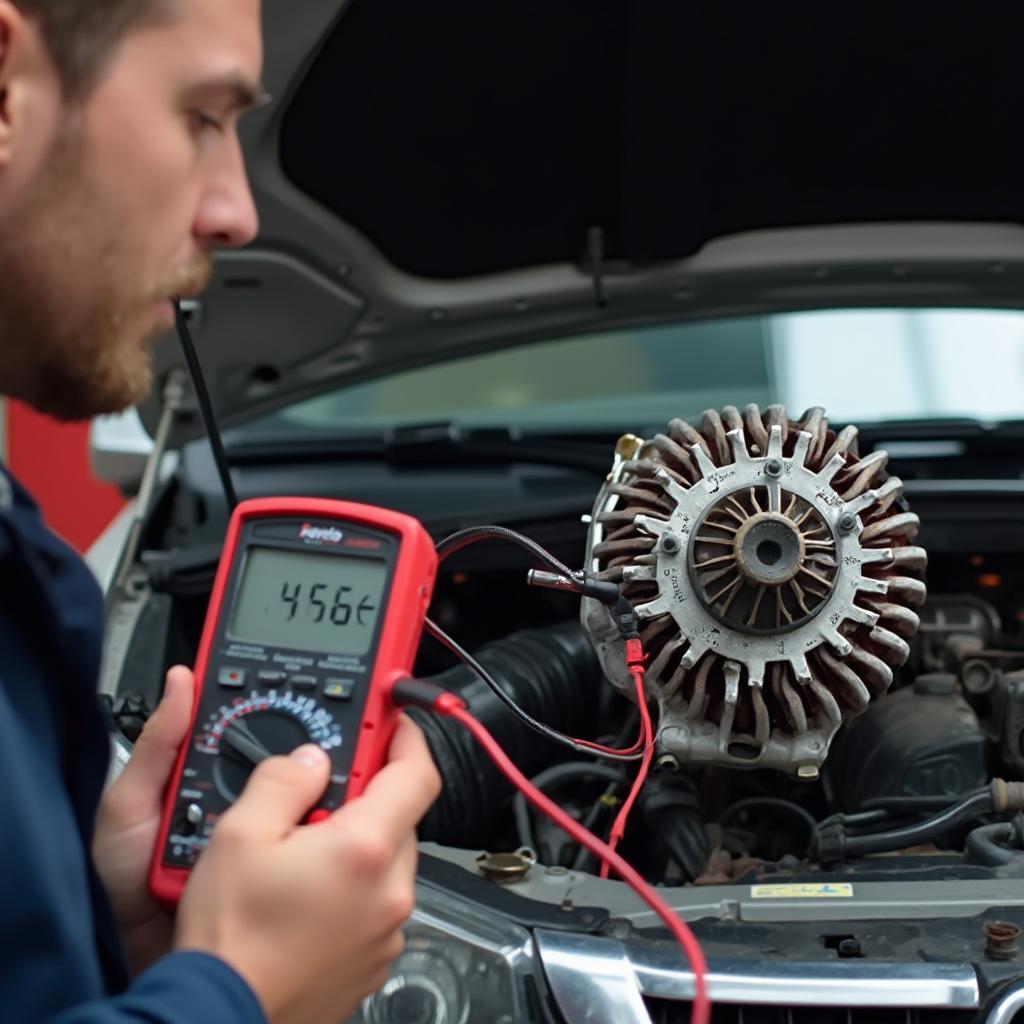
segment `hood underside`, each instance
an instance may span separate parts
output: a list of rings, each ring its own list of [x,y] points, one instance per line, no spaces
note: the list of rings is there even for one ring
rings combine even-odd
[[[219,256],[216,277],[192,321],[217,413],[227,426],[342,384],[474,351],[620,324],[830,306],[900,305],[1017,306],[1024,291],[1024,200],[1018,59],[1024,9],[857,9],[840,18],[830,9],[590,0],[423,4],[408,0],[306,0],[300,17],[282,4],[265,4],[266,83],[276,100],[247,121],[243,137],[263,226],[251,249]],[[173,337],[157,346],[158,386],[141,414],[152,430],[166,373],[182,361]]]

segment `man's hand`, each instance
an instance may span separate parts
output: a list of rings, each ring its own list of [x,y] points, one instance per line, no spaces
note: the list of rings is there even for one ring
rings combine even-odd
[[[152,899],[148,890],[149,865],[157,836],[164,792],[179,748],[188,730],[194,696],[192,671],[179,665],[168,672],[163,699],[146,724],[121,775],[105,793],[98,813],[93,849],[95,864],[110,894],[131,969],[137,973],[172,949],[175,917]]]
[[[308,1024],[347,1019],[362,999],[385,983],[391,963],[403,948],[402,926],[413,909],[417,848],[414,828],[440,791],[440,779],[420,730],[403,716],[390,748],[388,761],[360,795],[318,825],[297,825],[328,783],[329,760],[320,748],[306,744],[287,757],[268,758],[255,770],[239,800],[218,821],[209,844],[187,884],[178,915],[177,948],[207,951],[231,964],[251,985],[273,1024]]]

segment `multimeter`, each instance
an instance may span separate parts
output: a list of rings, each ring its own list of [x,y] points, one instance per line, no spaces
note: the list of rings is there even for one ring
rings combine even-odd
[[[306,743],[318,744],[331,758],[330,782],[305,820],[317,822],[360,793],[383,762],[397,719],[389,694],[395,682],[410,675],[436,577],[437,559],[433,542],[420,522],[407,515],[362,504],[320,499],[272,498],[241,502],[232,514],[205,622],[195,668],[196,695],[192,723],[169,784],[150,874],[151,892],[162,902],[175,904],[220,815],[236,800],[255,766],[269,756],[285,754]]]

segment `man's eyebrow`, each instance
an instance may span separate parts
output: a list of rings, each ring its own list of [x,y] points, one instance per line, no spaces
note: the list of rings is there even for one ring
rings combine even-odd
[[[189,89],[189,93],[208,95],[215,93],[224,95],[230,98],[232,108],[239,111],[245,111],[265,105],[270,102],[271,97],[262,85],[237,72],[230,72],[223,75],[212,77],[198,82]]]

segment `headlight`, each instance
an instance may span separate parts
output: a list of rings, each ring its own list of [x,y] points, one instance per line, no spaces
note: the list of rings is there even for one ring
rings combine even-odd
[[[406,948],[393,965],[389,980],[379,991],[367,998],[350,1024],[472,1024],[485,1021],[497,1024],[528,1024],[528,988],[537,982],[533,976],[534,947],[529,931],[498,916],[490,916],[448,894],[422,884],[417,887],[417,906],[406,928]]]

